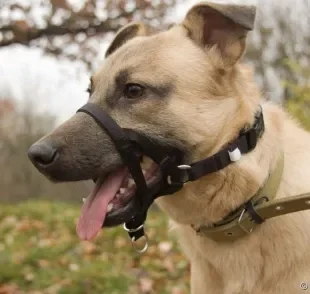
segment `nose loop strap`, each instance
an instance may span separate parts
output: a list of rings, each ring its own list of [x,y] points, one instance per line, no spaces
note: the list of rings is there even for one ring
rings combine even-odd
[[[105,130],[112,140],[122,159],[124,163],[128,168],[136,183],[137,189],[139,193],[147,192],[147,186],[140,166],[140,162],[137,156],[136,157],[132,145],[120,126],[102,109],[98,106],[92,103],[88,103],[81,107],[77,112],[83,112],[89,115]]]

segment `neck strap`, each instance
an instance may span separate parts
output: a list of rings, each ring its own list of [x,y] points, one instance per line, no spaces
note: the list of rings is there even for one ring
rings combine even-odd
[[[225,168],[229,165],[241,159],[243,155],[248,153],[252,151],[256,146],[258,141],[262,136],[265,130],[264,120],[263,113],[260,106],[259,109],[255,116],[255,118],[253,126],[247,130],[241,131],[237,139],[232,142],[228,146],[212,156],[202,160],[189,165],[183,165],[179,167],[175,174],[171,175],[171,182],[178,183],[185,183],[191,181],[195,181],[202,177],[216,172],[221,170]]]

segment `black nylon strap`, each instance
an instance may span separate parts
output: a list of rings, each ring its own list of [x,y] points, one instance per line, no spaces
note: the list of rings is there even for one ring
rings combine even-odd
[[[138,158],[135,154],[129,141],[126,135],[120,126],[102,109],[98,106],[92,103],[88,103],[79,109],[78,112],[82,112],[86,113],[95,119],[96,122],[108,133],[115,145],[124,163],[128,168],[134,179],[139,193],[145,193],[147,190],[147,185],[146,185],[142,171],[141,172],[140,162]]]
[[[169,151],[171,152],[171,150],[163,150],[166,148],[162,147],[159,147],[158,144],[157,144],[146,137],[130,129],[124,129],[124,131],[128,137],[130,141],[140,146],[138,147],[142,149],[144,154],[149,156],[150,157],[158,164],[168,155]]]
[[[188,177],[189,181],[194,181],[205,175],[213,173],[225,168],[232,163],[230,158],[229,153],[237,148],[240,150],[241,154],[245,154],[252,150],[248,143],[246,135],[243,135],[236,140],[234,144],[214,155],[204,160],[195,163],[191,165],[192,169],[188,170]]]
[[[99,125],[107,131],[112,138],[116,146],[116,147],[121,148],[127,147],[128,140],[127,139],[123,131],[115,121],[108,115],[106,113],[103,109],[96,105],[91,103],[87,103],[87,104],[81,107],[78,111],[79,112],[84,112],[93,117]]]
[[[241,154],[246,154],[253,150],[256,146],[258,140],[262,135],[264,131],[264,122],[262,110],[256,114],[255,122],[252,128],[248,130],[241,133],[240,136],[227,147],[214,155],[205,159],[189,165],[192,168],[185,170],[176,170],[172,175],[171,173],[172,182],[177,183],[184,182],[183,178],[186,178],[186,182],[189,181],[194,181],[202,177],[216,172],[225,168],[233,162],[230,157],[229,153],[238,148]]]

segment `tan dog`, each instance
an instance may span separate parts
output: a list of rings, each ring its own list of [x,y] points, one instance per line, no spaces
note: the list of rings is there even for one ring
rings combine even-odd
[[[245,51],[246,35],[253,28],[255,15],[254,7],[202,3],[190,9],[183,23],[164,32],[156,32],[142,24],[130,24],[118,33],[107,52],[107,58],[101,69],[93,75],[90,91],[90,101],[105,109],[122,127],[133,129],[155,138],[163,143],[183,148],[188,153],[188,163],[205,158],[217,152],[238,136],[240,130],[253,124],[255,114],[260,104],[263,109],[266,129],[256,148],[239,161],[216,173],[203,177],[195,182],[186,184],[182,190],[172,195],[159,198],[156,203],[171,217],[180,236],[180,241],[191,263],[191,294],[230,294],[235,293],[284,294],[307,293],[300,288],[300,282],[310,282],[310,216],[309,212],[299,212],[271,219],[260,225],[250,234],[233,242],[217,242],[206,236],[199,236],[192,227],[208,226],[221,220],[252,197],[260,189],[279,163],[279,159],[284,152],[285,165],[280,185],[275,196],[279,199],[310,191],[310,135],[297,125],[281,108],[263,100],[255,84],[250,70],[238,62]],[[75,181],[96,178],[115,171],[122,163],[112,141],[87,114],[77,113],[63,125],[31,147],[29,155],[40,171],[55,181]],[[80,237],[88,239],[98,232],[87,235],[87,228],[80,228]],[[108,207],[107,218],[113,219]]]

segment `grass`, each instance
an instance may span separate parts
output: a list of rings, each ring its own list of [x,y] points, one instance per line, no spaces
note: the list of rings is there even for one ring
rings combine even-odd
[[[69,204],[32,201],[14,205],[1,205],[0,217],[0,294],[19,294],[23,293],[36,294],[44,293],[51,294],[105,293],[114,294],[163,293],[184,294],[189,292],[188,287],[189,276],[188,263],[179,250],[175,240],[168,236],[167,220],[163,213],[156,211],[151,211],[147,221],[147,232],[151,241],[150,249],[143,255],[135,254],[131,247],[129,238],[121,227],[103,230],[93,242],[81,242],[77,237],[75,231],[75,224],[81,208]]]

